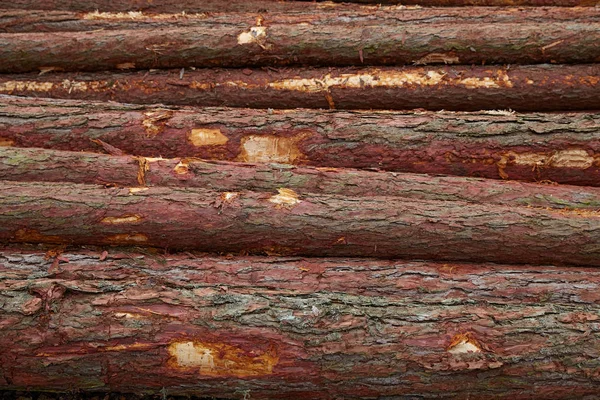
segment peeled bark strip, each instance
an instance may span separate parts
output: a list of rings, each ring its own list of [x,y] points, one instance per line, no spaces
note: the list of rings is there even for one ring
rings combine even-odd
[[[523,263],[550,263],[600,266],[600,220],[598,211],[536,208],[413,199],[384,196],[351,197],[297,192],[282,187],[276,192],[225,192],[186,188],[106,188],[101,186],[66,183],[20,183],[1,182],[0,187],[0,242],[108,245],[144,245],[180,250],[188,249],[224,253],[269,254],[316,256],[356,256]]]
[[[201,110],[83,102],[76,101],[2,97],[0,103],[0,142],[3,146],[52,148],[59,150],[104,152],[103,143],[128,154],[147,157],[196,158],[241,162],[293,164],[340,168],[375,168],[384,170],[533,181],[547,181],[600,187],[600,115],[595,113],[522,114],[495,111],[471,113],[433,112],[357,112],[297,110],[291,111],[207,108]]]
[[[428,262],[372,261],[357,259],[296,259],[247,257],[214,258],[191,255],[165,256],[117,251],[69,251],[56,256],[29,250],[4,249],[0,254],[0,387],[6,389],[32,388],[47,390],[76,389],[175,394],[260,399],[314,399],[371,398],[419,394],[419,398],[521,399],[542,398],[553,399],[594,398],[597,392],[600,364],[600,338],[597,330],[600,296],[600,270],[594,268],[471,264],[439,264]]]
[[[292,108],[379,109],[406,109],[421,108],[435,110],[474,111],[485,109],[508,109],[520,111],[600,110],[600,67],[596,65],[540,65],[534,66],[487,67],[439,66],[391,68],[297,69],[255,69],[231,70],[213,69],[199,70],[143,71],[128,73],[61,73],[0,75],[0,93],[25,96],[91,100],[109,100],[129,103],[207,106],[221,106],[282,109]]]
[[[257,15],[254,20],[241,25],[218,24],[204,19],[192,27],[179,27],[175,24],[159,29],[152,28],[105,30],[76,32],[0,33],[0,73],[13,73],[50,70],[91,71],[133,68],[231,67],[305,65],[323,66],[421,64],[439,63],[452,64],[510,63],[514,64],[545,63],[591,63],[600,61],[600,24],[595,17],[587,19],[584,12],[580,19],[561,22],[537,16],[530,21],[526,11],[522,11],[508,22],[440,23],[434,20],[443,10],[425,9],[421,21],[399,22],[395,19],[349,22],[344,16],[332,17],[327,24],[310,24],[304,16],[290,17],[288,21],[269,21],[269,16]]]
[[[92,12],[98,10],[124,12],[134,11],[157,12],[232,12],[294,12],[310,10],[314,11],[331,10],[344,10],[348,5],[328,1],[316,2],[311,1],[249,0],[235,0],[226,2],[221,0],[164,0],[160,1],[142,0],[91,0],[87,1],[77,0],[14,0],[1,5],[6,9],[87,11]],[[598,5],[598,0],[401,0],[354,0],[355,3],[370,3],[374,5],[361,6],[365,8],[372,8],[381,4],[400,4],[405,5],[450,7],[461,6],[530,6],[593,7]]]
[[[0,32],[10,33],[88,31],[96,30],[159,29],[178,27],[206,27],[221,28],[225,26],[234,27],[242,30],[256,23],[257,17],[262,16],[261,24],[296,24],[299,20],[316,28],[343,22],[345,26],[361,27],[385,24],[443,24],[447,26],[459,24],[471,24],[522,23],[525,16],[529,21],[538,20],[548,23],[600,23],[600,10],[595,8],[583,9],[579,7],[571,8],[541,7],[524,10],[513,8],[458,7],[441,9],[374,6],[363,6],[354,4],[346,4],[342,7],[331,7],[321,6],[316,13],[310,6],[302,12],[236,13],[227,12],[195,13],[176,12],[156,13],[146,13],[141,11],[117,12],[96,11],[84,13],[80,12],[32,10],[12,10],[0,9]]]
[[[182,158],[168,159],[147,158],[134,156],[119,156],[37,149],[0,148],[0,180],[27,182],[65,182],[130,187],[142,185],[155,186],[207,188],[218,191],[276,191],[280,188],[287,188],[302,193],[338,194],[345,196],[393,196],[428,200],[453,201],[575,210],[600,210],[600,189],[564,186],[557,186],[472,178],[448,177],[437,177],[428,175],[332,168],[299,167],[275,163],[261,164],[235,163]]]

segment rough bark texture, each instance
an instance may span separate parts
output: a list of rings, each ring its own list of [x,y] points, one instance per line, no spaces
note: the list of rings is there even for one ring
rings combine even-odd
[[[141,245],[177,249],[192,249],[222,253],[268,254],[322,256],[356,256],[523,263],[550,263],[600,266],[600,221],[598,211],[505,206],[494,204],[477,204],[455,201],[436,201],[384,196],[352,197],[295,192],[286,188],[278,189],[278,193],[252,192],[224,192],[187,188],[106,188],[101,186],[66,183],[19,183],[2,182],[0,186],[0,240],[4,242],[109,245]]]
[[[483,22],[478,18],[465,22],[437,22],[436,18],[443,10],[425,9],[420,11],[421,18],[404,22],[389,18],[350,22],[343,16],[330,15],[325,24],[311,24],[302,16],[291,16],[284,21],[269,22],[268,16],[255,16],[254,20],[239,24],[222,24],[207,18],[198,21],[193,27],[178,26],[176,22],[161,29],[150,28],[103,30],[70,32],[0,33],[0,73],[13,73],[55,69],[96,71],[129,68],[155,68],[314,65],[321,66],[418,64],[431,63],[477,64],[484,63],[591,63],[600,61],[600,25],[595,16],[586,19],[585,11],[581,12],[580,17],[561,22],[535,14],[532,23],[525,10],[510,17],[510,22]],[[487,13],[494,14],[493,8]]]
[[[160,1],[146,0],[91,0],[87,1],[75,0],[15,0],[2,4],[2,8],[11,9],[24,9],[86,11],[91,12],[98,10],[127,12],[132,11],[161,12],[220,12],[224,11],[233,12],[292,12],[311,10],[319,11],[332,9],[341,10],[348,8],[347,4],[305,1],[241,0],[226,1],[218,0],[164,0]],[[453,7],[458,6],[554,6],[573,7],[577,6],[592,7],[599,5],[597,0],[405,0],[399,1],[391,0],[362,1],[358,0],[355,3],[392,4]],[[374,6],[361,6],[370,8]]]
[[[417,398],[596,399],[600,367],[600,338],[598,334],[600,275],[598,268],[446,264],[427,262],[372,261],[350,259],[210,258],[193,255],[165,256],[102,250],[50,253],[5,249],[0,255],[0,388],[21,388],[111,390],[261,399],[323,399],[356,398]]]
[[[503,112],[454,113],[450,112],[356,112],[296,110],[290,111],[235,109],[174,109],[117,104],[89,103],[74,101],[3,97],[0,102],[0,142],[3,146],[52,148],[59,150],[88,151],[103,151],[103,142],[129,154],[150,157],[184,158],[189,157],[247,162],[269,162],[329,167],[372,168],[397,171],[525,180],[549,180],[562,183],[600,186],[600,115],[594,113],[522,114]]]
[[[21,181],[67,182],[132,187],[141,185],[154,186],[207,188],[218,191],[275,191],[279,188],[287,188],[302,193],[340,194],[346,196],[396,196],[416,199],[481,203],[563,209],[600,210],[600,189],[571,186],[558,186],[472,178],[448,177],[437,177],[428,175],[332,168],[300,167],[282,164],[256,164],[221,162],[217,161],[209,162],[196,159],[153,159],[131,156],[119,156],[37,149],[22,149],[0,148],[0,180]]]
[[[261,16],[263,25],[304,23],[315,27],[339,24],[342,20],[345,26],[361,27],[384,24],[440,24],[449,25],[464,24],[523,23],[524,18],[529,21],[537,20],[549,23],[596,23],[600,22],[600,10],[596,9],[541,7],[524,10],[520,8],[503,8],[459,7],[442,9],[383,7],[368,7],[347,4],[342,7],[322,7],[317,13],[309,9],[304,12],[236,13],[227,12],[211,13],[187,13],[101,12],[96,10],[89,13],[61,11],[23,10],[10,10],[0,9],[0,32],[11,33],[42,32],[90,31],[97,30],[160,29],[176,27],[205,27],[210,26],[217,29],[227,26],[243,30],[256,23],[257,17]]]
[[[596,65],[541,65],[533,66],[489,67],[439,66],[391,68],[295,69],[214,69],[200,70],[142,71],[130,73],[72,73],[22,74],[0,76],[0,93],[27,96],[112,101],[148,104],[160,103],[177,105],[222,106],[283,109],[288,108],[383,109],[406,109],[421,108],[435,110],[474,111],[485,109],[508,109],[520,111],[600,110],[600,67]]]

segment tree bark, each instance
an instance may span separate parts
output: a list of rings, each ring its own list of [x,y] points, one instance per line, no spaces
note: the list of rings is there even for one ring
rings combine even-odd
[[[102,142],[129,154],[150,157],[185,158],[189,157],[258,163],[281,163],[341,168],[376,168],[384,170],[534,181],[545,181],[594,186],[600,186],[600,115],[593,113],[520,114],[494,111],[473,113],[429,112],[327,112],[307,110],[288,111],[237,109],[175,109],[128,105],[10,97],[2,97],[0,104],[0,143],[5,146],[24,147],[38,147],[77,151],[103,151]]]
[[[267,257],[211,258],[198,255],[153,255],[103,249],[45,253],[39,250],[3,249],[0,256],[0,387],[7,389],[31,388],[49,390],[79,389],[209,396],[261,399],[308,399],[375,398],[419,394],[420,398],[592,399],[597,394],[600,353],[600,340],[597,330],[600,296],[600,270],[591,268],[461,264],[438,264],[431,262],[373,261],[361,259],[296,259]]]
[[[151,68],[274,66],[300,65],[331,66],[362,65],[383,65],[439,63],[467,64],[496,63],[526,64],[535,63],[592,63],[600,61],[600,25],[595,16],[587,19],[583,11],[577,19],[559,22],[536,15],[534,23],[530,21],[526,10],[514,15],[509,21],[441,23],[435,19],[446,11],[423,9],[423,19],[399,23],[395,18],[378,20],[348,22],[346,17],[331,15],[324,24],[312,24],[302,15],[286,17],[286,21],[269,22],[269,16],[259,16],[245,23],[228,25],[205,18],[192,27],[170,24],[162,29],[147,28],[66,32],[0,33],[0,73],[16,73],[57,69],[73,71],[90,71],[122,69],[126,67],[142,69]],[[488,12],[492,17],[495,12],[491,8]]]
[[[196,0],[163,0],[159,2],[147,0],[91,0],[87,1],[75,0],[15,0],[2,5],[4,9],[49,10],[85,11],[92,12],[98,10],[124,12],[135,11],[154,12],[222,12],[300,12],[310,10],[316,11],[333,9],[338,10],[348,8],[347,4],[324,2],[265,0],[261,1],[251,0],[237,0],[225,2],[221,0],[204,0],[200,2]],[[458,6],[532,6],[593,7],[597,5],[597,0],[401,0],[383,0],[371,1],[353,0],[357,3],[369,3],[373,6],[383,4],[399,4],[406,5],[451,7]]]
[[[335,168],[320,168],[302,167],[280,164],[255,164],[222,162],[218,161],[208,162],[197,159],[156,159],[132,156],[119,156],[37,149],[22,149],[0,148],[0,180],[26,182],[66,182],[125,187],[133,187],[142,185],[155,186],[199,188],[206,188],[217,191],[258,191],[275,192],[279,188],[288,188],[300,193],[311,193],[334,194],[346,196],[394,196],[414,199],[448,201],[460,201],[483,204],[498,204],[508,206],[562,209],[595,210],[600,209],[600,190],[592,187],[559,186],[490,180],[486,179],[436,176],[417,174]]]
[[[9,75],[0,76],[0,93],[36,97],[66,98],[88,100],[117,101],[129,103],[207,106],[222,106],[283,109],[288,108],[383,109],[406,109],[421,108],[433,110],[474,111],[485,109],[509,109],[519,111],[559,111],[600,109],[600,67],[596,65],[542,65],[536,66],[485,67],[439,66],[393,68],[293,69],[221,69],[161,71],[143,71],[127,73],[60,73]]]
[[[239,12],[184,13],[180,12],[154,13],[146,13],[138,11],[122,12],[103,12],[96,10],[85,13],[80,12],[32,10],[14,10],[0,9],[0,32],[11,33],[56,32],[84,32],[96,30],[119,30],[160,29],[176,27],[235,27],[242,30],[256,23],[258,16],[262,16],[262,24],[294,24],[300,22],[314,26],[339,25],[342,20],[344,25],[358,27],[386,24],[441,24],[449,26],[459,24],[492,24],[523,23],[525,16],[528,21],[537,20],[547,23],[600,23],[600,10],[593,8],[574,8],[540,7],[517,11],[513,8],[454,7],[441,9],[421,8],[376,7],[353,4],[345,4],[341,7],[321,6],[317,12],[311,9],[311,3],[288,3],[288,5],[304,4],[310,6],[302,12],[271,12],[267,13]]]
[[[144,245],[179,250],[192,249],[221,253],[270,254],[316,256],[352,256],[522,263],[549,263],[600,266],[600,219],[596,210],[533,208],[470,203],[455,201],[436,201],[384,196],[367,196],[363,197],[304,193],[282,188],[277,192],[224,192],[187,188],[115,188],[67,183],[35,183],[1,182],[0,187],[0,242],[108,245]]]

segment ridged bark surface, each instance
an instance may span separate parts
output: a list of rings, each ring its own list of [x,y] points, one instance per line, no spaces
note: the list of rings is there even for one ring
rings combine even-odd
[[[548,19],[535,10],[530,17],[526,9],[513,14],[506,21],[493,19],[495,12],[493,8],[475,18],[458,18],[459,21],[437,22],[439,15],[446,12],[442,9],[425,9],[417,11],[420,17],[390,18],[363,17],[354,22],[349,17],[330,14],[322,24],[317,17],[311,24],[311,16],[293,15],[271,22],[268,14],[241,18],[244,22],[225,24],[220,19],[202,18],[192,26],[179,26],[176,21],[161,28],[143,27],[136,29],[101,29],[71,32],[0,33],[0,73],[15,73],[58,69],[70,71],[94,71],[138,68],[226,67],[307,65],[318,66],[427,64],[429,63],[468,64],[592,63],[600,61],[600,24],[594,9],[580,9],[578,17],[558,21],[551,15]]]
[[[449,264],[351,259],[212,258],[194,254],[175,256],[98,250],[51,252],[5,249],[0,254],[0,388],[9,389],[23,388],[108,390],[257,399],[293,399],[384,398],[391,395],[409,398],[596,399],[600,366],[600,340],[597,330],[600,277],[598,268]]]
[[[561,183],[596,186],[600,185],[600,116],[595,113],[540,113],[524,114],[494,111],[467,113],[439,112],[354,112],[306,110],[291,111],[207,108],[203,109],[176,109],[118,104],[91,103],[74,101],[2,97],[0,103],[0,143],[5,146],[24,147],[41,147],[62,150],[103,152],[102,141],[127,154],[154,157],[184,158],[195,157],[206,159],[251,162],[281,163],[327,167],[374,168],[385,170],[535,181],[549,180]]]
[[[361,27],[382,24],[420,24],[469,25],[487,23],[522,23],[524,19],[528,21],[537,20],[548,23],[564,23],[569,22],[598,23],[600,19],[600,10],[593,8],[584,9],[577,7],[573,8],[541,7],[524,9],[519,8],[457,7],[443,9],[372,6],[366,6],[347,4],[340,6],[311,3],[288,3],[287,7],[295,7],[303,4],[306,8],[301,11],[260,13],[252,12],[231,12],[185,13],[175,11],[160,13],[145,13],[140,11],[118,12],[106,12],[97,10],[86,12],[0,9],[0,31],[5,33],[90,31],[97,30],[160,29],[176,27],[202,27],[211,26],[215,28],[236,27],[242,30],[256,23],[258,17],[262,17],[261,24],[293,24],[301,21],[314,27],[338,24],[342,21],[345,26]],[[319,13],[312,10],[315,6],[319,8]]]
[[[437,201],[385,196],[350,196],[304,193],[282,188],[275,192],[230,191],[226,192],[187,188],[106,188],[102,186],[65,183],[35,183],[1,182],[0,187],[0,242],[108,245],[140,245],[180,250],[193,249],[217,253],[322,256],[363,256],[385,258],[401,258],[522,263],[549,263],[600,266],[600,220],[598,211],[577,209],[554,209],[466,203],[461,201]]]
[[[264,0],[235,0],[231,1],[213,0],[164,0],[160,1],[142,0],[92,0],[88,1],[76,0],[14,0],[2,5],[3,8],[12,9],[25,9],[83,11],[93,12],[97,10],[122,12],[141,11],[153,13],[164,12],[258,12],[262,13],[271,12],[294,12],[310,10],[316,11],[329,10],[345,10],[349,5],[329,2]],[[401,1],[391,0],[357,0],[356,3],[362,3],[363,7],[380,8],[380,4],[396,5],[437,6],[445,7],[466,6],[528,6],[593,7],[598,5],[597,0],[405,0]]]
[[[10,74],[0,76],[0,93],[25,96],[108,101],[148,104],[160,103],[174,105],[219,106],[284,109],[289,108],[381,109],[407,109],[420,108],[434,110],[475,111],[486,109],[528,111],[600,110],[600,66],[592,65],[551,65],[496,67],[476,66],[420,66],[385,68],[352,68],[234,69],[168,70],[110,73],[84,73]]]
[[[66,182],[126,187],[153,186],[209,188],[218,191],[276,191],[280,188],[287,188],[302,193],[319,193],[349,196],[395,196],[413,199],[468,202],[559,209],[596,210],[600,208],[600,189],[588,187],[526,183],[475,178],[469,178],[335,168],[304,167],[273,163],[235,163],[219,161],[209,162],[190,158],[161,159],[39,149],[0,148],[0,180],[26,182]]]

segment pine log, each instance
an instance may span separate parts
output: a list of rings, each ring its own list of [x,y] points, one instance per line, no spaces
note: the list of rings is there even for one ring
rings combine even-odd
[[[532,22],[524,10],[512,16],[509,22],[497,21],[439,22],[435,19],[445,11],[437,9],[425,9],[419,12],[423,17],[415,21],[400,22],[393,18],[376,20],[349,22],[347,17],[331,14],[324,24],[312,24],[302,15],[291,14],[285,21],[270,21],[268,16],[253,16],[254,20],[239,24],[225,24],[210,20],[210,16],[197,22],[193,27],[170,24],[161,29],[150,28],[101,30],[74,32],[0,33],[0,73],[16,73],[56,69],[72,71],[91,71],[133,68],[232,67],[306,65],[322,66],[424,64],[433,62],[458,64],[503,63],[519,64],[542,63],[591,63],[600,61],[600,25],[595,16],[587,18],[585,8],[579,18],[560,22],[536,14]],[[495,13],[494,9],[488,9],[492,17]]]
[[[433,110],[474,111],[485,109],[509,109],[519,111],[549,111],[600,110],[600,66],[593,65],[550,65],[501,67],[431,66],[416,66],[400,68],[284,69],[221,69],[149,71],[110,73],[61,73],[0,75],[0,93],[25,96],[124,102],[128,103],[242,107],[283,109],[290,108],[381,109],[405,109],[421,108]]]
[[[549,263],[600,266],[600,220],[598,211],[578,209],[553,209],[413,199],[387,196],[350,196],[304,193],[281,187],[277,192],[224,192],[192,188],[106,188],[102,186],[65,183],[42,183],[0,182],[0,242],[108,245],[140,245],[180,250],[192,249],[220,253],[269,254],[316,256],[363,256],[385,258],[407,258],[514,263]]]
[[[343,10],[349,6],[338,2],[322,1],[315,2],[311,1],[251,0],[232,0],[225,2],[221,0],[164,0],[158,1],[146,0],[14,0],[1,5],[4,9],[47,10],[59,10],[89,12],[93,12],[97,10],[122,12],[141,11],[154,13],[207,12],[258,12],[262,13],[273,12],[292,12],[334,10]],[[361,6],[365,8],[381,8],[381,4],[405,6],[407,5],[448,7],[465,6],[547,6],[570,7],[593,7],[598,5],[598,0],[352,0],[356,3],[371,4]]]
[[[243,13],[220,12],[202,13],[184,13],[180,12],[158,13],[145,13],[140,11],[124,12],[101,12],[97,10],[85,13],[69,11],[19,10],[0,9],[0,32],[9,33],[56,32],[77,32],[99,30],[161,29],[177,27],[217,27],[225,25],[243,30],[256,23],[257,17],[262,16],[262,24],[293,24],[299,21],[315,27],[333,25],[339,25],[341,20],[347,26],[362,27],[376,25],[397,23],[410,24],[441,24],[449,26],[459,24],[493,24],[522,23],[525,16],[528,21],[538,20],[548,23],[596,23],[600,22],[600,10],[596,8],[580,8],[540,7],[527,9],[474,7],[456,7],[440,9],[373,6],[367,7],[355,4],[346,4],[342,7],[334,7],[322,6],[317,13],[309,8],[295,12]],[[288,5],[299,4],[287,2]],[[436,62],[443,63],[443,59]]]
[[[600,114],[594,113],[521,114],[495,111],[471,113],[433,112],[357,112],[298,110],[290,111],[210,108],[200,109],[176,109],[119,104],[23,98],[6,96],[0,98],[0,143],[5,146],[50,148],[60,150],[104,152],[104,144],[127,154],[147,157],[196,158],[257,163],[281,163],[340,168],[373,168],[396,171],[532,181],[545,181],[600,187]]]
[[[600,298],[600,269],[578,267],[520,266],[481,264],[438,264],[431,262],[372,261],[361,259],[305,259],[244,257],[212,258],[199,255],[153,255],[110,250],[53,251],[2,249],[0,261],[0,388],[57,390],[76,389],[261,399],[356,399],[393,397],[495,399],[593,399],[597,394],[600,366],[600,337],[597,330]]]
[[[125,187],[154,186],[206,188],[217,191],[256,191],[275,192],[279,188],[288,188],[300,193],[319,193],[349,196],[394,196],[415,199],[496,204],[511,206],[595,211],[600,209],[600,189],[574,186],[560,186],[471,178],[335,168],[303,167],[272,163],[236,163],[217,161],[209,162],[197,159],[162,159],[37,149],[0,148],[0,180],[26,182],[66,182]]]

